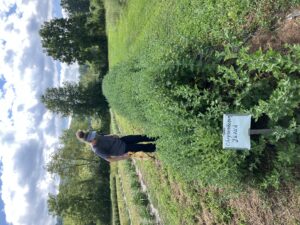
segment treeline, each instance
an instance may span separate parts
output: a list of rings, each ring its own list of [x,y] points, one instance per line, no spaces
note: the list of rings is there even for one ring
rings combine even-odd
[[[43,24],[40,30],[40,34],[42,42],[42,45],[48,55],[59,61],[69,64],[76,62],[83,65],[87,62],[92,62],[97,65],[99,70],[105,74],[108,68],[107,51],[107,39],[105,31],[105,12],[102,0],[78,0],[80,1],[72,0],[62,0],[61,5],[68,15],[68,18],[55,18]]]
[[[108,67],[107,39],[105,31],[105,12],[102,0],[62,0],[61,5],[67,14],[68,18],[55,18],[43,24],[40,30],[42,45],[48,55],[61,62],[69,64],[77,62],[80,66],[80,83],[65,82],[62,87],[48,88],[42,96],[41,100],[49,110],[62,116],[72,116],[72,123],[70,128],[66,130],[60,138],[60,146],[51,157],[50,161],[46,166],[48,171],[55,176],[60,176],[59,194],[49,194],[48,205],[49,211],[52,215],[62,218],[64,224],[83,224],[87,225],[98,224],[111,224],[111,205],[109,183],[109,165],[94,155],[90,148],[76,139],[75,134],[78,129],[88,130],[91,124],[94,129],[105,133],[109,133],[109,125],[110,117],[107,102],[101,90],[103,76],[107,73]]]
[[[62,147],[59,149],[52,155],[51,160],[47,165],[47,170],[52,174],[60,177],[59,191],[57,195],[53,194],[49,194],[48,205],[49,211],[52,215],[62,217],[65,224],[110,224],[111,216],[111,205],[109,183],[109,164],[97,158],[89,148],[82,143],[77,141],[74,134],[77,129],[87,127],[87,121],[82,118],[73,118],[72,126],[67,130],[64,133],[60,139]]]
[[[110,168],[107,162],[99,158],[91,151],[90,146],[80,142],[76,139],[75,134],[78,129],[88,130],[92,124],[94,130],[105,133],[109,133],[109,125],[110,117],[107,102],[99,94],[99,82],[96,89],[89,88],[89,84],[97,83],[99,74],[95,72],[94,68],[86,65],[80,67],[81,76],[79,84],[72,84],[68,83],[63,87],[49,89],[43,97],[50,95],[53,92],[58,98],[57,102],[54,101],[52,110],[63,115],[73,115],[70,128],[66,130],[60,138],[60,147],[55,151],[46,167],[49,173],[60,177],[59,194],[49,194],[48,204],[49,212],[53,215],[62,218],[65,224],[110,224],[111,220],[111,204],[109,182],[109,174]],[[94,107],[91,106],[88,100],[85,100],[86,96],[90,99],[95,101],[99,105]],[[76,90],[79,92],[77,96]]]
[[[105,12],[102,0],[95,0],[91,1],[87,0],[62,0],[61,5],[68,15],[68,18],[56,18],[46,22],[42,26],[40,30],[42,45],[48,55],[59,61],[70,64],[77,62],[81,66],[81,70],[85,73],[88,67],[98,76],[90,82],[76,84],[72,83],[65,83],[62,87],[54,88],[48,88],[41,97],[41,100],[51,112],[62,114],[62,116],[79,115],[84,116],[96,114],[100,115],[107,113],[107,104],[105,98],[102,93],[101,86],[103,76],[108,72],[108,64],[107,39],[105,31]]]

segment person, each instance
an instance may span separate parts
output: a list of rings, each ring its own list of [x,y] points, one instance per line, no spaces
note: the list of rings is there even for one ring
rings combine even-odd
[[[153,142],[157,139],[148,137],[144,135],[129,135],[120,137],[117,135],[105,135],[99,134],[95,131],[85,132],[79,129],[76,133],[76,137],[81,141],[87,143],[91,145],[93,151],[99,156],[107,161],[112,162],[129,158],[130,156],[129,152],[133,152],[133,153],[142,151],[147,153],[156,152],[156,145],[153,143],[148,143]],[[139,142],[147,142],[143,144]]]

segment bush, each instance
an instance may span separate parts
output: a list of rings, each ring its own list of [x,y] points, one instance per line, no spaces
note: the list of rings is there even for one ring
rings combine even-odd
[[[259,51],[249,54],[248,49],[229,46],[222,48],[203,47],[201,52],[187,46],[177,51],[176,56],[166,54],[160,57],[149,59],[146,54],[133,58],[114,67],[104,79],[103,90],[111,106],[120,114],[143,125],[147,134],[160,137],[158,144],[161,159],[180,172],[182,176],[189,180],[198,179],[204,184],[226,185],[228,182],[232,183],[249,180],[277,187],[277,181],[285,179],[294,180],[293,172],[300,159],[296,156],[299,151],[299,122],[300,84],[299,73],[300,49],[299,45],[287,47],[285,54],[271,50],[265,52]],[[253,126],[267,127],[274,128],[274,134],[268,137],[253,138],[252,151],[230,151],[222,150],[221,142],[222,136],[222,114],[232,112],[251,113],[254,119]],[[273,179],[270,174],[276,174],[277,179]]]

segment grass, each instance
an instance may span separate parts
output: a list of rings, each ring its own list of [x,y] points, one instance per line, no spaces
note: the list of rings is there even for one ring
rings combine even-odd
[[[188,182],[180,177],[178,173],[162,163],[159,159],[159,153],[158,151],[156,161],[152,160],[142,161],[137,160],[137,166],[142,173],[154,206],[157,208],[164,224],[262,224],[297,224],[300,220],[299,216],[300,210],[300,190],[292,186],[287,186],[283,189],[267,193],[261,192],[258,188],[248,187],[244,190],[235,190],[230,187],[220,189],[212,186],[206,187],[199,186],[196,181],[192,182]],[[139,134],[143,131],[138,127],[119,115],[115,113],[115,121],[118,125],[122,133],[127,134],[135,133]]]
[[[112,3],[117,1],[105,1],[108,19],[113,15],[118,14],[113,25],[109,23],[107,30],[109,37],[109,49],[110,51],[109,60],[111,67],[133,55],[138,55],[143,51],[150,51],[152,55],[159,57],[159,54],[169,53],[174,55],[177,53],[173,51],[176,43],[178,52],[188,44],[192,44],[194,49],[200,49],[205,45],[222,45],[227,42],[231,42],[232,39],[240,37],[247,38],[249,34],[260,26],[263,26],[271,29],[271,25],[268,26],[268,21],[273,21],[277,16],[278,12],[285,11],[290,5],[299,3],[299,1],[278,0],[274,1],[268,0],[264,1],[234,0],[225,1],[201,0],[183,0],[179,2],[175,0],[167,1],[159,1],[131,0],[127,2],[126,7],[116,7]],[[252,21],[250,27],[245,27],[250,16]],[[111,12],[114,8],[118,13]],[[274,8],[270,12],[268,8]]]
[[[124,192],[120,178],[118,174],[118,169],[115,177],[116,181],[117,195],[118,202],[119,218],[120,224],[128,225],[131,224],[131,220],[130,215],[129,213],[127,204],[124,198]]]
[[[119,193],[118,195],[117,186],[117,168],[114,163],[110,168],[110,187],[111,193],[112,211],[112,225],[120,225],[120,213],[118,212],[122,210],[119,210],[119,206],[122,202],[118,199]],[[124,224],[123,222],[122,224]]]
[[[127,209],[130,215],[131,223],[136,225],[141,224],[154,224],[154,220],[149,211],[148,204],[147,196],[142,192],[138,179],[136,175],[134,166],[132,165],[130,161],[124,161],[118,163],[118,172],[121,182],[122,180],[122,185],[127,204],[126,203]]]
[[[157,153],[158,161],[143,161],[137,163],[143,174],[154,204],[159,210],[164,222],[170,224],[262,224],[266,221],[271,224],[296,224],[300,221],[299,214],[299,190],[292,184],[287,184],[276,189],[269,188],[269,184],[274,185],[279,178],[270,174],[261,184],[266,186],[267,192],[261,190],[256,183],[248,183],[244,186],[233,173],[228,173],[226,178],[220,177],[226,183],[219,187],[212,185],[202,185],[198,175],[203,172],[197,156],[203,152],[192,152],[197,146],[202,145],[207,147],[204,153],[215,152],[217,148],[214,139],[220,139],[220,135],[215,131],[208,132],[204,129],[197,127],[197,121],[185,114],[178,118],[169,118],[163,113],[152,113],[158,105],[166,104],[164,93],[157,97],[154,90],[143,90],[139,87],[133,86],[132,91],[136,88],[141,92],[154,93],[150,96],[143,95],[146,98],[156,99],[156,103],[152,103],[145,113],[145,122],[132,119],[128,114],[126,118],[122,115],[121,110],[117,111],[117,122],[123,133],[146,133],[152,135],[163,133],[168,140],[159,141],[159,149]],[[242,44],[258,29],[272,30],[277,19],[292,6],[300,3],[298,0],[292,1],[283,0],[249,1],[245,0],[241,1],[185,0],[179,1],[129,0],[125,4],[116,6],[117,1],[105,1],[109,22],[107,29],[109,40],[109,56],[110,68],[122,64],[125,68],[132,58],[139,60],[139,64],[143,69],[150,65],[154,68],[180,64],[178,60],[183,55],[184,60],[194,56],[194,52],[206,53],[207,49],[221,49],[229,45],[235,46]],[[181,127],[177,124],[183,121],[183,117],[197,129],[193,138],[199,138],[191,145],[182,145],[179,152],[173,152],[168,149],[178,149],[176,139],[192,131],[187,129],[178,131],[178,136],[168,135]],[[221,156],[215,155],[203,159],[209,166],[218,156],[220,164],[236,153],[229,152]],[[144,84],[149,81],[143,76],[135,76],[134,79],[140,79]],[[234,179],[241,187],[232,188]],[[162,110],[169,110],[170,105],[166,105]],[[190,167],[190,164],[198,164],[198,167]],[[183,94],[188,93],[189,89],[183,90]],[[131,75],[124,73],[124,79]],[[182,159],[187,155],[191,156],[186,160]],[[186,175],[194,179],[184,179]],[[153,123],[146,125],[147,120]],[[121,100],[123,95],[117,95]],[[202,178],[209,179],[210,175]],[[170,76],[170,82],[174,79]],[[283,216],[280,212],[286,212]]]
[[[161,137],[158,144],[161,149],[160,154],[163,162],[182,172],[182,176],[190,180],[198,179],[205,184],[221,185],[229,180],[239,186],[245,174],[251,175],[250,180],[255,180],[261,185],[267,187],[271,186],[278,187],[279,179],[289,179],[292,172],[287,169],[291,157],[296,150],[294,144],[298,144],[296,135],[299,131],[299,119],[297,114],[299,79],[278,77],[278,69],[283,74],[293,74],[297,69],[299,48],[295,47],[293,54],[289,57],[281,55],[273,50],[265,54],[261,51],[249,55],[242,42],[257,29],[273,29],[272,24],[264,23],[273,17],[278,17],[276,13],[284,12],[297,1],[278,0],[274,1],[195,1],[191,0],[162,2],[137,0],[130,0],[123,9],[119,20],[112,28],[108,27],[111,72],[104,80],[103,89],[112,107],[125,117],[136,123],[149,135]],[[221,125],[222,113],[235,112],[252,114],[255,120],[260,120],[266,113],[268,117],[262,125],[278,127],[277,137],[263,138],[253,141],[253,151],[246,152],[223,151],[221,147],[222,130]],[[289,142],[289,148],[291,153],[287,161],[284,157],[272,158],[268,153],[281,150]],[[295,97],[286,98],[284,108],[275,103],[286,97],[289,92]],[[280,127],[278,119],[290,124],[290,126]],[[285,69],[287,65],[294,65],[289,69]],[[274,78],[268,74],[274,72]],[[281,133],[285,127],[288,131]],[[267,162],[266,167],[261,161]],[[275,141],[284,138],[288,140]]]
[[[220,223],[223,221],[228,210],[222,205],[223,199],[218,198],[218,196],[212,196],[215,192],[211,190],[203,195],[199,195],[200,187],[194,184],[185,182],[178,177],[177,178],[175,172],[163,166],[158,158],[157,161],[152,160],[142,161],[137,160],[137,165],[141,171],[154,205],[158,210],[163,220],[164,224],[194,224],[204,222],[202,219],[203,213],[208,214],[212,221]],[[122,133],[140,133],[140,129],[138,129],[119,115],[115,115],[117,124],[120,126]],[[203,211],[203,207],[207,209],[207,211]],[[211,213],[212,210],[215,213]]]
[[[123,161],[119,162],[110,164],[113,169],[113,175],[111,175],[111,182],[115,182],[116,187],[117,191],[117,203],[119,211],[119,218],[120,224],[154,224],[154,219],[149,210],[149,203],[146,194],[142,190],[136,174],[135,168],[130,161]],[[118,127],[116,123],[114,114],[111,114],[112,120],[111,126],[112,128],[112,133],[118,134],[119,132]],[[116,213],[113,220],[117,220],[117,216]],[[111,201],[116,203],[116,200]]]

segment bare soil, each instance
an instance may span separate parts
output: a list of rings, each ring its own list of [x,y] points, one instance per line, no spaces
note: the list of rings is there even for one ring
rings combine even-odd
[[[257,225],[282,225],[286,224],[295,225],[300,223],[300,193],[292,187],[286,187],[286,188],[277,192],[273,194],[267,198],[259,194],[256,190],[250,189],[247,192],[236,199],[231,199],[228,205],[234,209],[234,214],[232,224],[239,224],[238,222],[242,217],[246,224]]]
[[[276,24],[276,28],[272,31],[268,30],[258,30],[253,36],[250,40],[248,44],[250,45],[250,51],[253,52],[259,49],[266,50],[271,48],[277,50],[284,51],[284,44],[300,44],[300,7],[292,10],[281,20]]]

